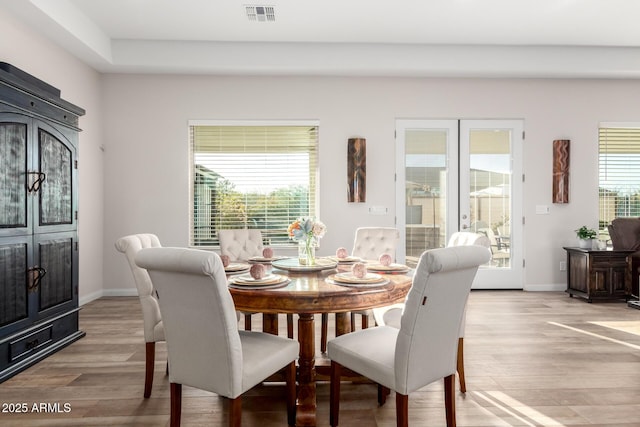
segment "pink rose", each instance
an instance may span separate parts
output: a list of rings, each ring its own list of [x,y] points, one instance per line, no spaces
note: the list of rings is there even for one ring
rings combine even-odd
[[[364,263],[360,262],[355,262],[352,267],[352,271],[353,275],[357,278],[363,278],[365,277],[367,273],[367,269]]]
[[[262,264],[253,264],[250,269],[250,274],[253,279],[258,280],[262,279],[265,275],[266,270],[264,265]]]
[[[221,255],[220,258],[222,262],[223,266],[224,267],[226,268],[230,263],[230,257],[227,255]]]
[[[385,253],[379,256],[379,263],[384,266],[389,266],[392,262],[393,259],[392,259],[391,255]]]
[[[274,254],[274,253],[273,249],[269,247],[265,247],[262,252],[263,257],[266,258],[272,258]]]
[[[341,259],[346,258],[348,255],[347,249],[343,247],[341,247],[336,250],[336,256]]]

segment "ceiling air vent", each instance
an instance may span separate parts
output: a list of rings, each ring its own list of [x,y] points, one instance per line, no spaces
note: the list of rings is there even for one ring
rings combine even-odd
[[[263,6],[249,5],[245,5],[247,17],[250,21],[258,21],[263,22],[268,21],[270,22],[275,21],[275,10],[273,6]]]

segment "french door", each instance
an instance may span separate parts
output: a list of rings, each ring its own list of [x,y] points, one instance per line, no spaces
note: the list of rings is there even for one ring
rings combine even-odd
[[[451,235],[457,231],[471,231],[487,235],[491,243],[492,261],[480,268],[473,286],[474,289],[523,289],[522,220],[522,162],[523,122],[519,120],[397,120],[396,125],[396,198],[397,226],[401,231],[401,242],[397,256],[399,261],[410,265],[416,263],[421,253],[427,249],[446,246]]]

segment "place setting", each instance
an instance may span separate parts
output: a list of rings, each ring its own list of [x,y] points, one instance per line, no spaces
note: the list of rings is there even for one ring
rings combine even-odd
[[[267,272],[267,268],[262,264],[253,264],[250,268],[248,273],[237,275],[230,277],[228,281],[229,287],[239,289],[264,289],[275,288],[285,286],[291,281],[287,276]]]
[[[248,272],[251,266],[246,263],[231,263],[229,255],[220,255],[221,260],[226,274],[231,275],[239,274]]]
[[[380,256],[377,262],[371,262],[366,265],[368,271],[374,272],[380,274],[404,274],[408,273],[411,269],[407,266],[402,264],[393,263],[391,255],[385,253]]]
[[[336,250],[335,256],[325,257],[328,259],[335,261],[340,265],[347,265],[362,261],[361,257],[352,256],[348,255],[347,248],[341,247]]]
[[[252,264],[258,263],[265,264],[271,264],[275,261],[289,258],[285,256],[278,256],[274,255],[273,249],[269,247],[265,247],[262,252],[262,256],[255,256],[248,258],[248,262]]]
[[[388,284],[390,282],[388,278],[386,278],[379,274],[368,271],[366,265],[361,262],[355,262],[350,271],[338,273],[330,276],[326,280],[332,283],[343,286],[359,287],[374,286],[379,286]]]

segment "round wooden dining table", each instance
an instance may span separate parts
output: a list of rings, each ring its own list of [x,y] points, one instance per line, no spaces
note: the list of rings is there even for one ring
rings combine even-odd
[[[316,397],[315,334],[314,315],[320,313],[336,313],[336,336],[351,331],[349,312],[380,307],[404,301],[411,285],[411,276],[404,274],[385,274],[386,283],[361,286],[347,286],[338,284],[331,278],[338,273],[350,269],[349,265],[339,265],[334,268],[312,271],[298,271],[270,269],[270,273],[288,276],[291,281],[282,287],[263,289],[229,287],[237,310],[242,311],[263,313],[263,331],[278,334],[277,315],[281,313],[298,315],[298,340],[300,344],[298,363],[298,377],[296,426],[316,426]]]

